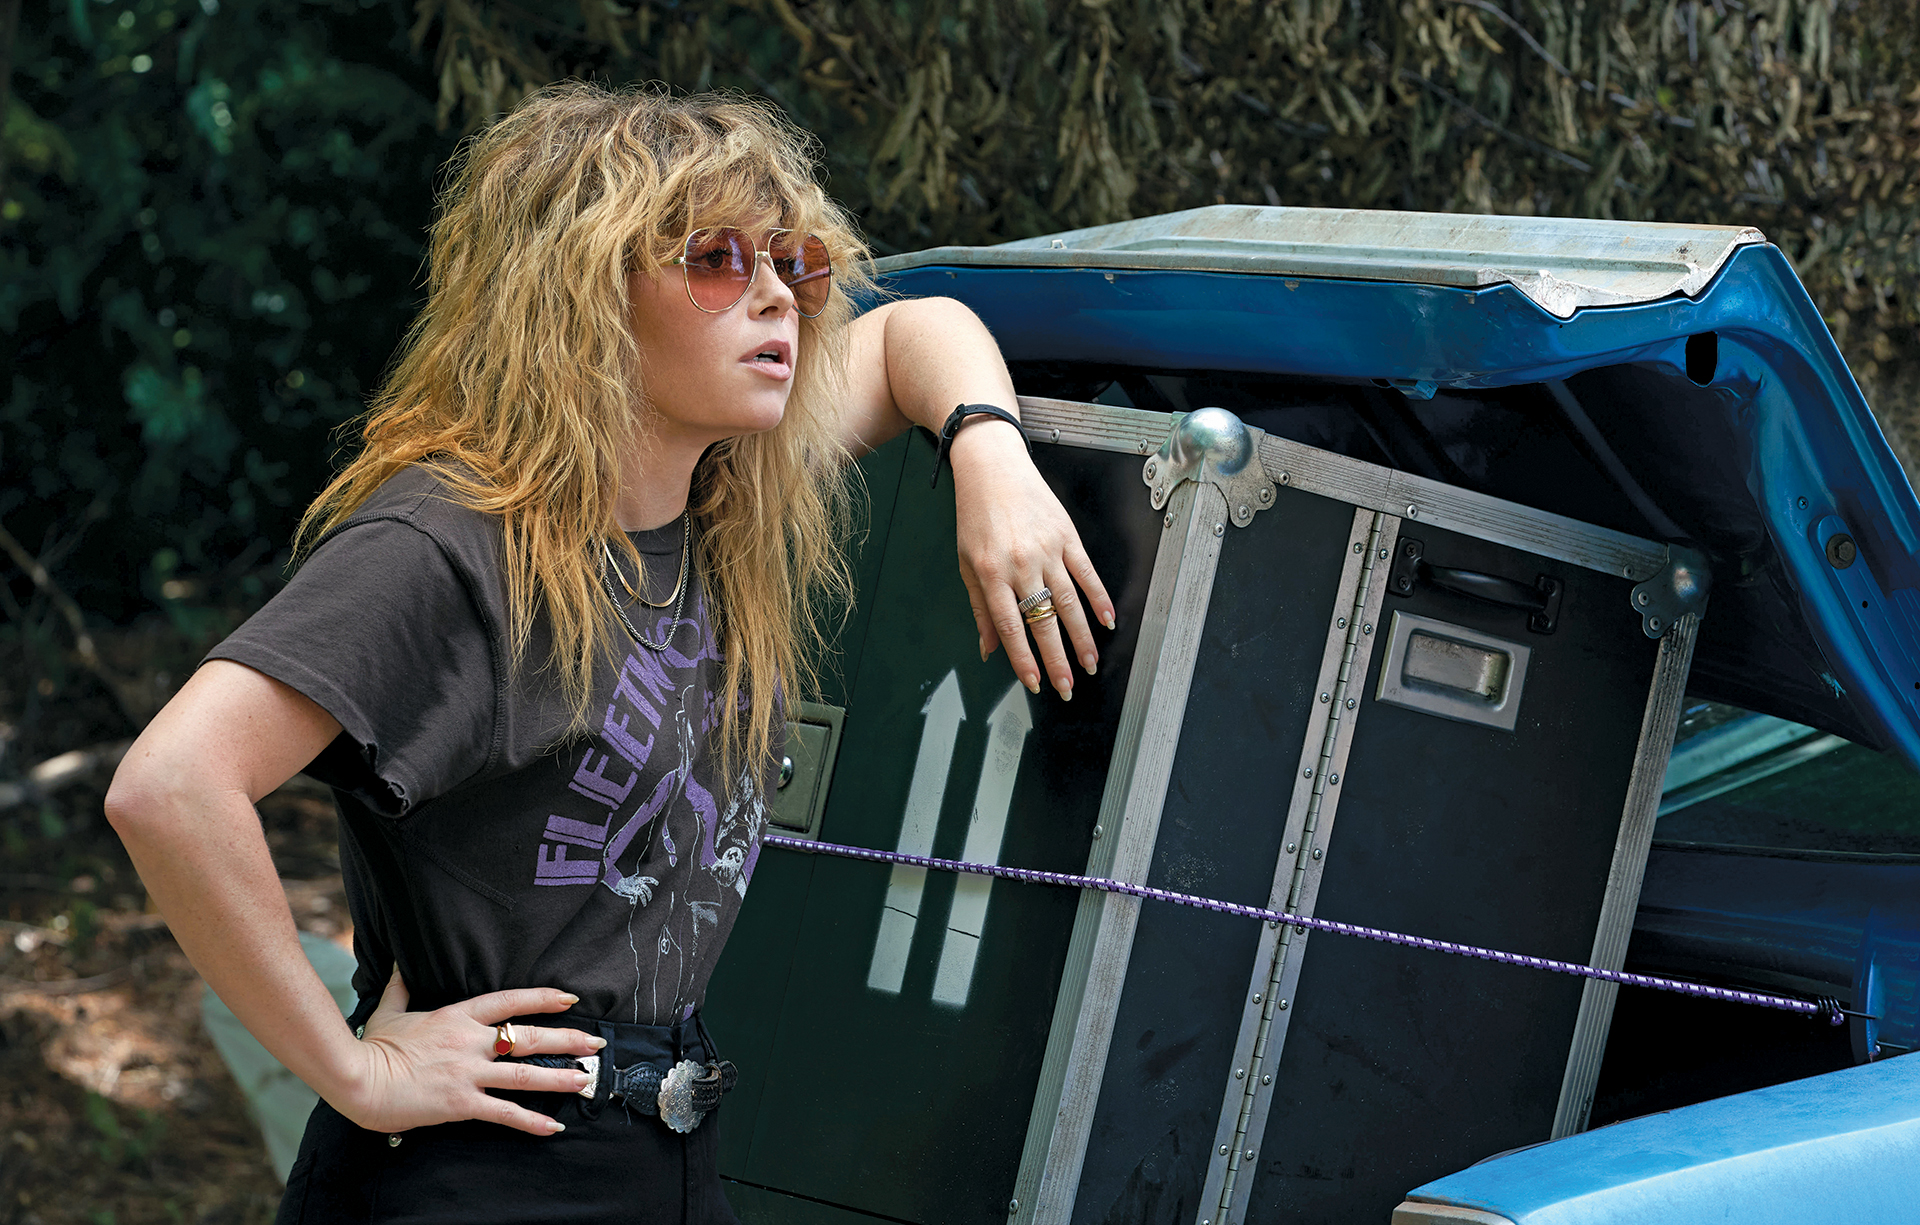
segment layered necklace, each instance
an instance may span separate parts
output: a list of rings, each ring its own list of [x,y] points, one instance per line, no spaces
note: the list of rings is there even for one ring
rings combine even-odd
[[[635,642],[657,652],[664,651],[679,628],[687,589],[690,551],[690,520],[688,512],[682,511],[683,536],[679,575],[673,594],[665,601],[656,603],[647,599],[627,581],[615,562],[609,544],[603,539],[603,557],[600,575],[602,585],[622,625]],[[625,607],[636,602],[655,608],[673,607],[672,617],[663,640],[656,643],[642,635],[626,614]],[[623,603],[616,593],[609,577],[609,570],[618,577],[629,598]]]

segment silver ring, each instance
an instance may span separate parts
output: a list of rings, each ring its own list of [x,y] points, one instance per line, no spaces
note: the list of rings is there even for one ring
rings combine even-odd
[[[1053,594],[1048,587],[1044,586],[1019,602],[1017,607],[1023,617],[1037,607],[1052,600]]]

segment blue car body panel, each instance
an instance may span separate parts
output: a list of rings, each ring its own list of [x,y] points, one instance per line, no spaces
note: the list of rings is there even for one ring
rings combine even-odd
[[[1811,633],[1827,665],[1823,678],[1859,718],[1855,735],[1920,760],[1920,505],[1823,322],[1783,254],[1768,244],[1737,247],[1703,293],[1638,304],[1585,308],[1558,319],[1509,283],[1484,288],[1202,271],[1101,269],[1099,251],[1076,252],[1088,267],[1009,267],[1007,252],[995,263],[920,264],[883,270],[882,287],[908,296],[951,295],[972,306],[992,328],[1009,360],[1104,362],[1141,367],[1252,372],[1340,380],[1385,380],[1418,396],[1440,389],[1494,388],[1556,380],[1601,367],[1639,363],[1686,371],[1688,338],[1707,332],[1717,336],[1718,360],[1712,390],[1725,423],[1742,442],[1745,489],[1784,565],[1794,607],[1781,610]],[[1841,529],[1859,541],[1860,560],[1844,570],[1828,564],[1825,541]],[[1645,439],[1646,446],[1686,448],[1700,430],[1696,423],[1675,419],[1665,436]]]
[[[1493,1212],[1520,1225],[1600,1225],[1613,1222],[1660,1225],[1716,1221],[1803,1223],[1812,1216],[1837,1222],[1899,1222],[1920,1219],[1914,1172],[1920,1165],[1920,1057],[1902,1057],[1651,1115],[1494,1158],[1413,1190],[1408,1199]]]
[[[1859,1019],[1862,1058],[1879,1042],[1904,1051],[1920,1048],[1920,856],[1873,856],[1707,846],[1663,845],[1650,857],[1636,918],[1632,965],[1640,972],[1692,978],[1723,975],[1728,966],[1739,966],[1742,984],[1799,995],[1841,997],[1875,1020]]]

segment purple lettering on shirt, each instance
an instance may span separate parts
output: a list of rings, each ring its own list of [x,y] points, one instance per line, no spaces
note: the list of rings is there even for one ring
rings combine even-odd
[[[567,858],[567,845],[543,842],[540,847],[534,883],[541,886],[591,885],[600,878],[601,864],[599,858],[576,860]]]
[[[660,652],[667,664],[677,669],[691,669],[707,658],[717,661],[722,659],[710,618],[706,617],[704,598],[696,594],[694,611],[681,621],[680,625],[696,625],[701,633],[701,644],[693,656],[684,655],[672,645],[670,636],[661,635],[669,644]],[[657,633],[663,631],[668,620],[664,618],[655,628]]]
[[[547,820],[545,837],[550,840],[570,843],[600,851],[606,843],[611,817],[607,821],[597,825],[550,814]]]
[[[611,754],[601,753],[598,766],[593,765],[594,749],[589,746],[568,788],[610,807],[616,807],[623,802],[639,779],[638,773],[631,773],[624,784],[618,784],[605,777],[603,772],[611,760]]]
[[[650,668],[630,655],[617,676],[615,686],[615,701],[608,705],[602,731],[607,741],[631,766],[643,767],[651,754],[653,738],[650,734],[643,742],[629,730],[631,714],[622,712],[619,705],[623,701],[655,728],[660,725],[659,701],[670,684],[655,664]],[[646,687],[653,700],[635,684],[636,680]]]
[[[660,722],[660,712],[668,706],[666,698],[674,692],[675,686],[651,651],[638,655],[628,655],[616,685],[616,696],[627,699],[656,728]]]
[[[693,624],[686,618],[676,621],[664,613],[651,628],[651,634],[658,637],[666,644],[660,652],[667,664],[675,668],[684,669],[689,667],[698,660],[698,654],[694,659],[690,660],[671,645],[673,637],[681,630]]]
[[[621,713],[616,723],[617,705],[609,704],[602,731],[608,743],[631,765],[637,768],[644,767],[651,754],[654,738],[650,734],[645,741],[637,740],[628,730],[630,716]],[[642,711],[658,726],[658,715],[643,707]]]

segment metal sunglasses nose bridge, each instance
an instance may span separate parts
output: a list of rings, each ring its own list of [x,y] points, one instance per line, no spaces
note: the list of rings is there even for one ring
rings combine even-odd
[[[751,293],[756,282],[761,260],[764,258],[777,283],[784,289],[794,309],[798,310],[798,296],[795,292],[791,283],[781,278],[770,250],[774,236],[787,231],[776,231],[768,238],[768,249],[753,251],[753,263],[746,286],[742,289],[741,300]]]

